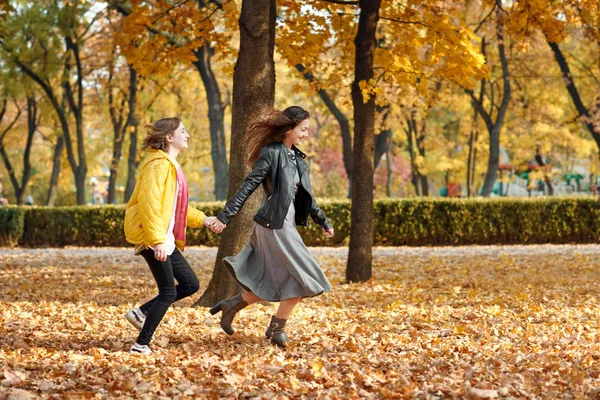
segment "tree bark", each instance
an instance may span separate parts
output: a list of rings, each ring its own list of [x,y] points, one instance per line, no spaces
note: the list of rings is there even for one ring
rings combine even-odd
[[[389,105],[384,106],[376,106],[376,111],[382,114],[382,128],[379,134],[375,136],[374,164],[374,169],[377,169],[383,155],[383,154],[387,154],[391,144],[392,132],[391,128],[386,127],[386,122],[389,116]]]
[[[9,176],[12,185],[17,199],[17,204],[23,204],[19,202],[19,198],[22,197],[21,193],[21,189],[19,185],[17,177],[9,158],[4,145],[4,139],[7,133],[11,131],[12,128],[19,118],[21,114],[21,110],[17,105],[17,113],[15,117],[11,123],[5,128],[0,136],[0,154],[2,158]],[[7,100],[8,99],[4,98],[2,104],[2,108],[0,111],[0,122],[2,121],[6,112],[7,108]]]
[[[129,111],[128,118],[126,125],[130,132],[129,136],[130,140],[128,159],[128,173],[126,186],[124,196],[124,203],[128,202],[132,194],[135,187],[135,177],[138,165],[137,158],[137,139],[138,129],[137,106],[137,94],[138,90],[137,86],[138,82],[137,78],[137,74],[134,68],[130,64],[129,69],[130,74],[128,107]]]
[[[65,37],[67,51],[71,51],[75,60],[77,93],[75,98],[68,75],[63,83],[71,111],[75,117],[75,123],[77,142],[77,147],[78,165],[73,167],[75,180],[77,200],[77,204],[82,205],[86,204],[86,200],[85,181],[87,173],[87,164],[85,152],[83,125],[83,110],[84,106],[83,97],[83,68],[81,62],[79,44],[69,36]],[[70,62],[67,60],[67,71],[70,71]]]
[[[598,147],[600,152],[600,124],[595,125],[589,109],[584,105],[579,92],[575,84],[567,61],[557,43],[548,41],[549,46],[552,50],[556,60],[559,65],[566,88],[572,100],[581,119],[592,136]]]
[[[239,23],[240,31],[240,49],[234,72],[232,112],[232,131],[230,156],[231,164],[228,189],[228,196],[233,196],[249,171],[246,163],[248,151],[244,136],[246,124],[250,117],[265,106],[274,105],[275,83],[275,71],[273,58],[275,30],[276,6],[275,0],[243,0]],[[240,290],[221,263],[224,257],[238,253],[246,243],[251,233],[253,226],[252,218],[258,208],[260,200],[259,194],[255,193],[222,234],[212,277],[205,292],[194,306],[211,306],[223,299],[231,296]]]
[[[211,153],[215,177],[214,190],[216,200],[223,200],[227,198],[227,186],[229,178],[229,168],[226,155],[224,124],[224,110],[225,106],[222,100],[217,80],[212,69],[210,59],[212,55],[212,50],[209,43],[205,42],[203,46],[193,51],[198,60],[193,64],[200,74],[205,88],[208,105],[208,110],[209,126],[211,141]]]
[[[492,118],[492,112],[493,106],[488,112],[483,108],[483,104],[476,98],[472,91],[467,91],[471,97],[473,106],[483,118],[489,133],[489,154],[487,170],[484,180],[482,191],[482,196],[489,197],[492,191],[497,175],[499,165],[500,137],[500,133],[511,96],[510,75],[508,69],[508,62],[506,56],[504,44],[503,29],[504,23],[500,16],[497,28],[498,49],[503,73],[503,90],[501,103],[498,107],[498,111],[496,115],[495,122]]]
[[[342,139],[343,157],[344,166],[350,183],[351,182],[352,172],[352,138],[348,119],[344,114],[337,106],[329,94],[323,89],[318,89],[317,92],[329,110],[336,119],[340,127],[341,135]],[[314,75],[306,71],[305,67],[301,64],[297,64],[296,68],[309,82],[313,83],[315,79]]]
[[[114,75],[114,60],[116,49],[114,46],[112,55],[113,57],[110,64],[109,71],[109,77],[107,85],[108,97],[109,113],[113,129],[113,150],[109,168],[110,174],[109,179],[107,204],[114,204],[116,198],[115,195],[117,177],[125,131],[124,126],[124,110],[126,99],[122,98],[120,102],[115,100],[114,89],[112,86],[112,82]]]
[[[359,282],[369,280],[372,276],[373,211],[374,138],[375,108],[375,99],[373,95],[365,104],[359,85],[360,81],[369,81],[374,75],[373,63],[376,46],[376,30],[379,17],[379,11],[381,0],[360,0],[360,14],[357,34],[355,38],[355,77],[352,87],[352,98],[354,109],[354,131],[352,193],[351,222],[351,228],[348,259],[346,269],[346,280],[350,282]]]
[[[61,165],[62,154],[65,144],[64,136],[60,135],[57,139],[57,142],[54,148],[54,152],[53,165],[48,193],[46,203],[47,206],[54,206],[56,200],[57,194],[58,181],[60,173]]]

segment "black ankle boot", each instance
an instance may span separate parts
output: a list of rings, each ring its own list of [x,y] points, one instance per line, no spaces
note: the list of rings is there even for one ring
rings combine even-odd
[[[221,317],[220,325],[225,332],[229,335],[233,335],[234,331],[231,325],[234,318],[237,313],[249,304],[243,300],[241,294],[239,294],[227,299],[222,301],[210,309],[210,313],[213,315],[220,311],[222,312]]]
[[[289,341],[289,339],[284,329],[287,320],[283,319],[279,319],[273,316],[271,320],[270,324],[265,334],[268,339],[270,339],[271,343],[275,344],[280,347],[285,348],[285,343]]]

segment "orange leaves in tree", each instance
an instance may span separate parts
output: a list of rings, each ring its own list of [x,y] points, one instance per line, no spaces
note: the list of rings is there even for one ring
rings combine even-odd
[[[208,42],[222,58],[229,60],[234,51],[230,46],[232,33],[236,29],[239,16],[239,9],[237,0],[225,0],[221,8],[209,1],[205,7],[194,1],[185,1],[169,2],[153,0],[133,0],[129,6],[123,9],[128,15],[124,18],[122,30],[117,34],[117,40],[128,60],[141,75],[167,74],[176,66],[187,66],[197,60],[194,51]]]

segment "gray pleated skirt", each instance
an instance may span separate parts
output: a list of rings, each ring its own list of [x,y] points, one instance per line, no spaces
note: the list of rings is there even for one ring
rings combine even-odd
[[[331,290],[331,285],[304,243],[296,227],[295,220],[295,210],[293,200],[282,228],[277,230],[266,228],[259,224],[255,225],[249,241],[243,249],[237,255],[224,258],[223,263],[231,275],[242,288],[255,294],[264,300],[276,302],[297,297],[312,297]]]

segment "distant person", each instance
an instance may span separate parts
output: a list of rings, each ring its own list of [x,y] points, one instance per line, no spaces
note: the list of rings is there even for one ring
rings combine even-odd
[[[194,227],[207,226],[216,221],[216,217],[206,217],[204,213],[188,205],[188,185],[182,169],[176,159],[180,151],[188,148],[189,135],[184,126],[178,118],[164,118],[145,126],[147,134],[142,146],[142,151],[148,150],[134,190],[126,209],[124,228],[127,241],[135,245],[135,253],[144,257],[158,286],[158,296],[126,314],[127,320],[140,330],[139,336],[129,352],[147,354],[152,353],[149,345],[155,331],[171,304],[195,293],[199,290],[198,278],[182,254],[186,240],[186,226]]]
[[[24,204],[28,206],[33,206],[34,204],[34,200],[32,196],[31,195],[27,195],[29,196],[26,196]]]

